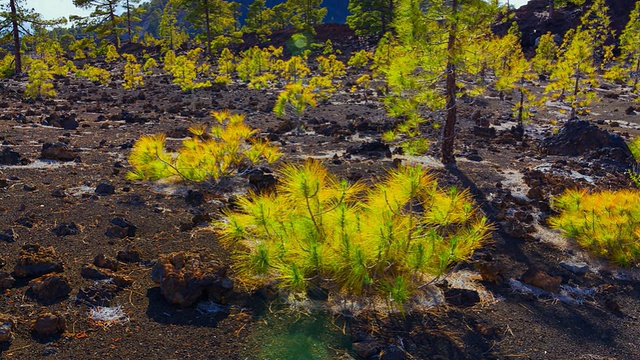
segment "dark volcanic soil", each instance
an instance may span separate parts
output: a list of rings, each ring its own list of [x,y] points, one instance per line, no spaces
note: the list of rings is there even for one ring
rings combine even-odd
[[[310,351],[299,353],[264,349],[282,334],[302,336],[302,343],[322,347],[320,353],[334,358],[429,359],[639,359],[640,275],[636,269],[620,269],[592,257],[544,227],[549,197],[566,187],[613,188],[630,186],[619,166],[591,153],[576,156],[546,155],[537,145],[562,125],[550,123],[560,117],[553,105],[525,126],[525,137],[520,139],[509,116],[509,107],[497,95],[461,102],[457,169],[445,169],[436,162],[439,130],[423,129],[434,142],[429,156],[410,158],[395,154],[389,159],[384,152],[348,155],[346,150],[374,140],[394,124],[377,100],[365,102],[364,95],[342,91],[303,116],[307,134],[297,135],[278,130],[283,121],[271,114],[278,90],[255,91],[240,83],[182,94],[165,75],[153,75],[142,89],[125,92],[118,80],[105,87],[77,79],[56,79],[57,99],[25,103],[22,98],[26,78],[0,81],[0,137],[2,158],[18,162],[0,167],[0,273],[13,273],[23,246],[33,244],[53,248],[63,266],[60,273],[69,280],[70,293],[41,300],[28,282],[38,275],[19,279],[0,295],[0,314],[9,315],[15,323],[12,341],[0,343],[1,359],[136,359],[144,357],[163,359],[282,359],[327,358]],[[185,309],[166,302],[150,275],[158,256],[182,250],[200,254],[219,264],[228,264],[228,256],[206,224],[234,193],[246,190],[247,180],[239,180],[227,189],[212,189],[203,184],[131,182],[124,179],[129,167],[126,158],[134,141],[143,134],[166,133],[176,147],[190,125],[211,122],[210,110],[230,109],[247,114],[246,122],[283,146],[284,162],[316,157],[347,179],[374,181],[396,162],[416,162],[432,168],[441,184],[471,186],[484,211],[496,225],[492,242],[481,249],[472,261],[459,267],[436,289],[438,305],[402,316],[355,306],[339,316],[332,314],[320,326],[302,309],[288,317],[281,306],[267,304],[263,293],[249,293],[237,282],[234,292],[224,298],[218,312],[206,312],[207,299]],[[630,95],[615,87],[598,90],[604,98],[585,119],[617,133],[638,134],[637,117]],[[81,276],[82,268],[100,254],[112,259],[119,255],[115,274],[133,282],[121,288]],[[128,319],[115,324],[91,318],[89,302],[123,309]],[[34,334],[31,323],[47,312],[64,318],[64,332],[58,323],[47,328],[55,334]],[[321,344],[300,329],[305,323],[347,340],[337,344]],[[69,161],[40,159],[45,145]],[[113,228],[116,219],[129,221],[129,228]],[[343,82],[353,81],[358,75],[350,72]],[[492,129],[473,127],[487,123]],[[328,306],[339,300],[329,299]]]

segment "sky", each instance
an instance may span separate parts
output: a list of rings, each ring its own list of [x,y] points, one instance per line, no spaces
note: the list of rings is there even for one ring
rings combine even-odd
[[[78,8],[73,5],[72,0],[26,0],[25,3],[27,8],[33,8],[42,15],[46,19],[52,19],[62,17],[67,17],[72,14],[74,15],[85,16],[89,14],[92,10],[83,10]],[[509,0],[511,5],[518,7],[525,4],[528,0]],[[506,0],[501,0],[500,3],[506,3]]]

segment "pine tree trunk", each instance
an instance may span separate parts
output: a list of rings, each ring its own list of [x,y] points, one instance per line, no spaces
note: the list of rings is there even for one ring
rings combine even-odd
[[[21,55],[20,50],[21,50],[19,29],[17,9],[15,4],[15,0],[10,0],[10,4],[11,18],[13,37],[14,47],[15,67],[15,71],[16,75],[22,73],[22,66]]]
[[[133,42],[132,41],[131,21],[131,14],[130,12],[131,8],[129,2],[129,0],[126,0],[127,17],[127,21],[128,39],[129,43]]]
[[[457,26],[457,21],[456,16],[458,4],[458,0],[453,0],[452,5],[452,22],[450,25],[447,50],[446,83],[446,117],[444,129],[442,149],[442,162],[446,165],[451,165],[455,164],[454,149],[455,129],[457,118],[456,89],[456,68],[455,61]]]
[[[119,42],[119,37],[117,32],[117,28],[115,11],[114,7],[112,3],[109,3],[109,17],[111,24],[112,29],[111,30],[114,37],[114,44],[116,48],[116,50],[119,50],[120,40]]]

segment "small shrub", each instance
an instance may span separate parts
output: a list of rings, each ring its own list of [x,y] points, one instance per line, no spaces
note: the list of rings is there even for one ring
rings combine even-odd
[[[144,85],[142,73],[142,68],[141,64],[137,63],[135,56],[130,54],[125,54],[124,56],[126,59],[126,63],[124,67],[124,76],[123,74],[124,81],[123,86],[125,90],[135,89],[140,86]]]
[[[182,91],[187,91],[201,88],[210,87],[211,85],[210,81],[200,82],[195,82],[197,75],[197,71],[196,64],[185,55],[181,55],[175,58],[175,62],[171,68],[171,72],[173,76],[173,83],[179,85]]]
[[[107,46],[105,61],[109,63],[112,62],[117,61],[120,57],[114,45],[112,44],[111,44]]]
[[[302,116],[305,110],[310,106],[315,107],[317,104],[316,97],[311,86],[308,86],[301,83],[294,83],[286,85],[284,90],[279,95],[273,110],[278,117],[284,117],[290,109],[293,113],[297,122],[297,130],[300,131],[301,129]]]
[[[0,78],[5,78],[9,77],[13,75],[15,71],[15,59],[14,55],[10,54],[8,54],[4,56],[4,57],[0,62]]]
[[[368,65],[370,61],[373,56],[371,53],[364,50],[359,50],[361,51],[354,52],[352,55],[349,59],[347,63],[348,66],[361,69],[365,69]]]
[[[452,264],[465,260],[487,239],[490,228],[485,218],[477,212],[468,192],[453,188],[446,190],[438,188],[434,179],[421,167],[402,167],[389,173],[387,178],[369,190],[361,183],[350,184],[333,176],[318,161],[308,161],[303,165],[287,165],[281,171],[281,180],[274,194],[250,194],[239,199],[236,211],[226,210],[221,221],[215,222],[223,244],[234,251],[238,272],[243,280],[250,284],[261,285],[278,279],[280,287],[299,292],[313,286],[321,286],[333,292],[344,292],[356,295],[380,295],[396,303],[400,308],[416,288],[443,275]]]
[[[154,68],[158,68],[158,64],[156,60],[154,58],[150,57],[149,57],[144,64],[142,69],[146,75],[151,75],[153,74],[153,70]]]
[[[25,91],[25,97],[33,99],[38,99],[46,97],[54,97],[57,95],[52,82],[53,78],[53,75],[48,66],[43,60],[35,59],[31,63],[28,73],[29,79]]]
[[[592,193],[582,190],[569,190],[560,196],[553,199],[553,207],[560,213],[548,220],[552,228],[561,230],[565,237],[575,239],[578,244],[598,256],[606,258],[620,265],[636,265],[640,254],[640,191],[633,189],[627,189],[616,191],[605,191]]]
[[[100,84],[105,85],[109,82],[111,75],[107,70],[97,67],[92,66],[87,64],[85,64],[82,70],[79,70],[76,72],[76,76],[86,78],[91,81],[95,82],[99,82]]]
[[[336,78],[345,75],[346,69],[344,63],[339,60],[337,60],[336,56],[332,54],[327,57],[321,56],[317,58],[319,70],[326,76],[330,78]]]
[[[135,170],[127,174],[127,178],[133,180],[156,180],[166,178],[175,178],[198,182],[210,179],[217,180],[224,176],[229,176],[248,163],[257,163],[261,161],[272,163],[278,160],[281,154],[278,148],[265,141],[253,138],[255,131],[244,124],[244,114],[232,114],[228,111],[211,113],[218,123],[207,134],[205,126],[194,126],[189,129],[193,136],[183,141],[181,147],[176,153],[166,149],[166,136],[162,134],[144,136],[135,143],[132,151],[129,156],[129,162]]]

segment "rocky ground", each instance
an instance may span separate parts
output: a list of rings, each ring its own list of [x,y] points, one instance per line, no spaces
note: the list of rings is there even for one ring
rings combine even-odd
[[[427,156],[409,157],[379,142],[381,132],[395,126],[372,91],[367,94],[342,91],[304,115],[305,134],[298,134],[271,113],[278,90],[254,91],[240,83],[183,93],[164,75],[156,74],[140,89],[126,92],[116,80],[105,86],[78,79],[55,79],[58,95],[54,100],[29,102],[22,100],[25,78],[0,81],[0,333],[0,357],[10,359],[60,358],[109,359],[161,358],[230,359],[278,358],[485,359],[640,359],[638,319],[640,306],[640,273],[635,269],[622,269],[592,257],[544,226],[550,213],[549,197],[573,186],[595,189],[630,187],[624,171],[633,162],[623,140],[639,134],[638,113],[625,89],[609,85],[597,90],[603,99],[582,122],[563,123],[559,104],[551,104],[521,130],[509,117],[510,99],[502,100],[498,93],[461,103],[457,145],[458,168],[444,169],[437,161],[439,131],[427,126],[423,132],[434,142]],[[288,308],[278,304],[268,289],[250,293],[236,280],[227,254],[207,225],[237,192],[270,184],[277,166],[258,168],[229,186],[213,188],[203,184],[134,182],[124,180],[129,167],[126,159],[134,141],[144,134],[165,133],[176,147],[192,124],[211,123],[210,110],[229,109],[247,114],[246,122],[283,148],[285,162],[315,157],[346,179],[373,182],[398,163],[418,163],[431,168],[441,184],[470,187],[483,211],[497,227],[490,242],[471,261],[456,268],[444,283],[424,290],[431,306],[413,304],[406,317],[366,304],[333,298],[315,303],[332,309],[322,327],[342,338],[340,344],[321,344],[321,351],[290,355],[264,350],[278,333],[296,333],[297,325],[313,318],[305,307]],[[359,75],[351,71],[343,80],[347,85]],[[545,84],[531,84],[535,92]],[[304,343],[314,336],[302,334]]]

